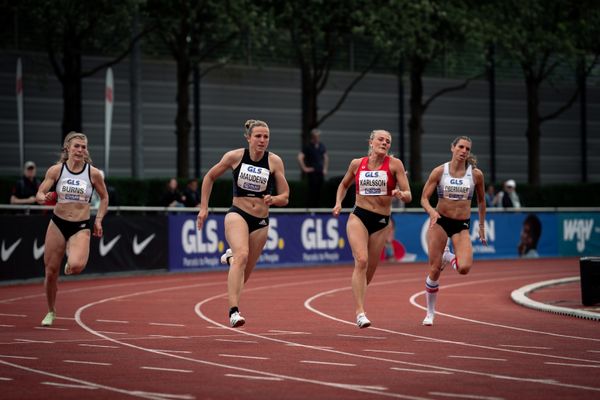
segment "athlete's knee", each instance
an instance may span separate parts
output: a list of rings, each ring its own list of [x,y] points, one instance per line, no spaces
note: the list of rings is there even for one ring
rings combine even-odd
[[[249,255],[249,254],[247,250],[245,251],[238,251],[233,254],[233,261],[232,265],[234,264],[245,268],[246,264],[248,263]]]
[[[357,254],[359,255],[355,255],[355,268],[364,269],[366,269],[367,268],[368,258],[367,256],[362,254]]]
[[[468,274],[472,266],[472,261],[468,262],[460,262],[457,258],[456,263],[456,269],[459,274],[464,275]]]

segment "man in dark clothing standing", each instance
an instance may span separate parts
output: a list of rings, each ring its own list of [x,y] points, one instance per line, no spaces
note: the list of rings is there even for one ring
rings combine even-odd
[[[32,204],[37,204],[35,197],[41,182],[36,177],[36,164],[32,161],[27,161],[24,165],[24,173],[22,177],[17,180],[10,196],[10,204],[17,204],[21,205]]]
[[[317,129],[312,129],[310,136],[310,141],[298,155],[298,160],[301,168],[308,178],[308,189],[306,206],[310,208],[318,207],[321,195],[321,191],[328,168],[329,161],[327,151],[324,144],[320,140],[320,131]]]

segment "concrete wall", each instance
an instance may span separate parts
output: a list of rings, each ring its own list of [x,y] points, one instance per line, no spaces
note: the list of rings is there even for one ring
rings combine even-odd
[[[301,105],[299,72],[295,69],[232,66],[211,71],[201,82],[201,167],[203,174],[228,150],[246,145],[243,135],[243,122],[251,117],[269,122],[271,130],[270,150],[280,155],[286,164],[288,179],[297,179],[300,175],[296,157],[300,144]],[[328,148],[331,161],[330,176],[343,175],[351,159],[366,154],[368,136],[372,129],[387,129],[393,133],[393,151],[398,153],[398,109],[397,78],[392,75],[371,73],[357,85],[340,110],[322,125],[322,139]],[[425,117],[425,134],[423,138],[423,180],[433,167],[448,160],[451,139],[461,134],[473,137],[473,151],[478,157],[480,166],[490,180],[488,102],[487,81],[475,81],[464,91],[454,92],[439,98],[431,105]],[[176,88],[174,63],[169,61],[144,60],[142,68],[143,132],[143,160],[145,177],[168,177],[176,174],[176,143],[174,129]],[[22,56],[24,78],[25,158],[38,162],[39,175],[58,158],[61,142],[62,95],[60,86],[43,54],[26,54]],[[518,182],[527,181],[526,102],[523,82],[500,80],[497,89],[497,181],[513,178]],[[579,182],[581,161],[579,126],[579,104],[558,118],[543,124],[541,168],[542,183]],[[14,84],[17,55],[0,52],[0,175],[20,174],[17,117]],[[110,176],[131,176],[131,145],[129,105],[129,60],[113,67],[115,83],[114,96],[115,100],[110,168]],[[91,155],[98,167],[104,168],[104,71],[83,81],[83,130],[88,136]],[[600,88],[591,86],[588,90],[588,145],[587,150],[589,181],[600,182]],[[320,98],[320,110],[324,114],[334,105],[347,83],[355,76],[352,72],[332,73],[329,84]],[[542,110],[546,113],[558,108],[570,94],[572,88],[546,88],[542,92]],[[448,79],[428,78],[424,83],[427,96],[441,88],[459,83]],[[190,141],[190,176],[194,174],[193,141]],[[408,93],[404,93],[405,121],[408,122]],[[86,58],[85,66],[95,66],[101,59]],[[405,164],[408,168],[408,133],[406,129]]]

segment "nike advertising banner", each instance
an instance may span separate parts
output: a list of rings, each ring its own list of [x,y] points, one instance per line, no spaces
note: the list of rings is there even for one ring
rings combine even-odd
[[[258,267],[328,264],[336,264],[352,262],[352,257],[346,236],[346,222],[349,215],[343,215],[336,219],[330,214],[318,214],[312,215],[292,213],[288,214],[272,213],[269,218],[269,229],[267,242],[257,264]],[[224,232],[224,214],[210,214],[202,230],[196,230],[196,215],[169,215],[169,266],[171,270],[194,269],[194,268],[209,269],[223,267],[220,263],[220,257],[228,246]]]
[[[97,273],[167,268],[168,259],[167,217],[155,215],[120,216],[109,213],[103,220],[104,237],[100,238],[92,237],[90,244],[90,254],[87,266],[83,273]],[[44,241],[51,214],[46,215],[0,215],[0,280],[24,279],[44,276],[44,266],[43,257],[45,248]]]

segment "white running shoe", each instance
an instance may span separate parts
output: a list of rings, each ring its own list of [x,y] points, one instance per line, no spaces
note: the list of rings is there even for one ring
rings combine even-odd
[[[361,313],[357,315],[356,320],[357,326],[362,329],[362,328],[366,328],[372,325],[371,324],[371,323],[366,316],[365,313]]]
[[[221,257],[220,260],[221,264],[226,265],[230,265],[229,262],[229,258],[233,257],[233,254],[231,249],[229,247]]]
[[[66,264],[65,262],[64,271],[65,275],[71,275],[72,272],[71,271],[69,267],[68,261]]]
[[[434,318],[434,314],[427,314],[425,318],[422,323],[422,325],[427,326],[432,326],[433,324]]]
[[[244,325],[245,324],[245,320],[244,317],[241,316],[239,312],[234,312],[230,317],[230,324],[232,328],[240,327]]]
[[[44,318],[41,323],[42,326],[52,326],[55,318],[56,316],[54,311],[49,311]]]
[[[450,252],[450,250],[448,246],[446,246],[443,253],[442,260],[441,271],[443,271],[446,266],[451,263],[451,262],[454,258],[454,254]]]

